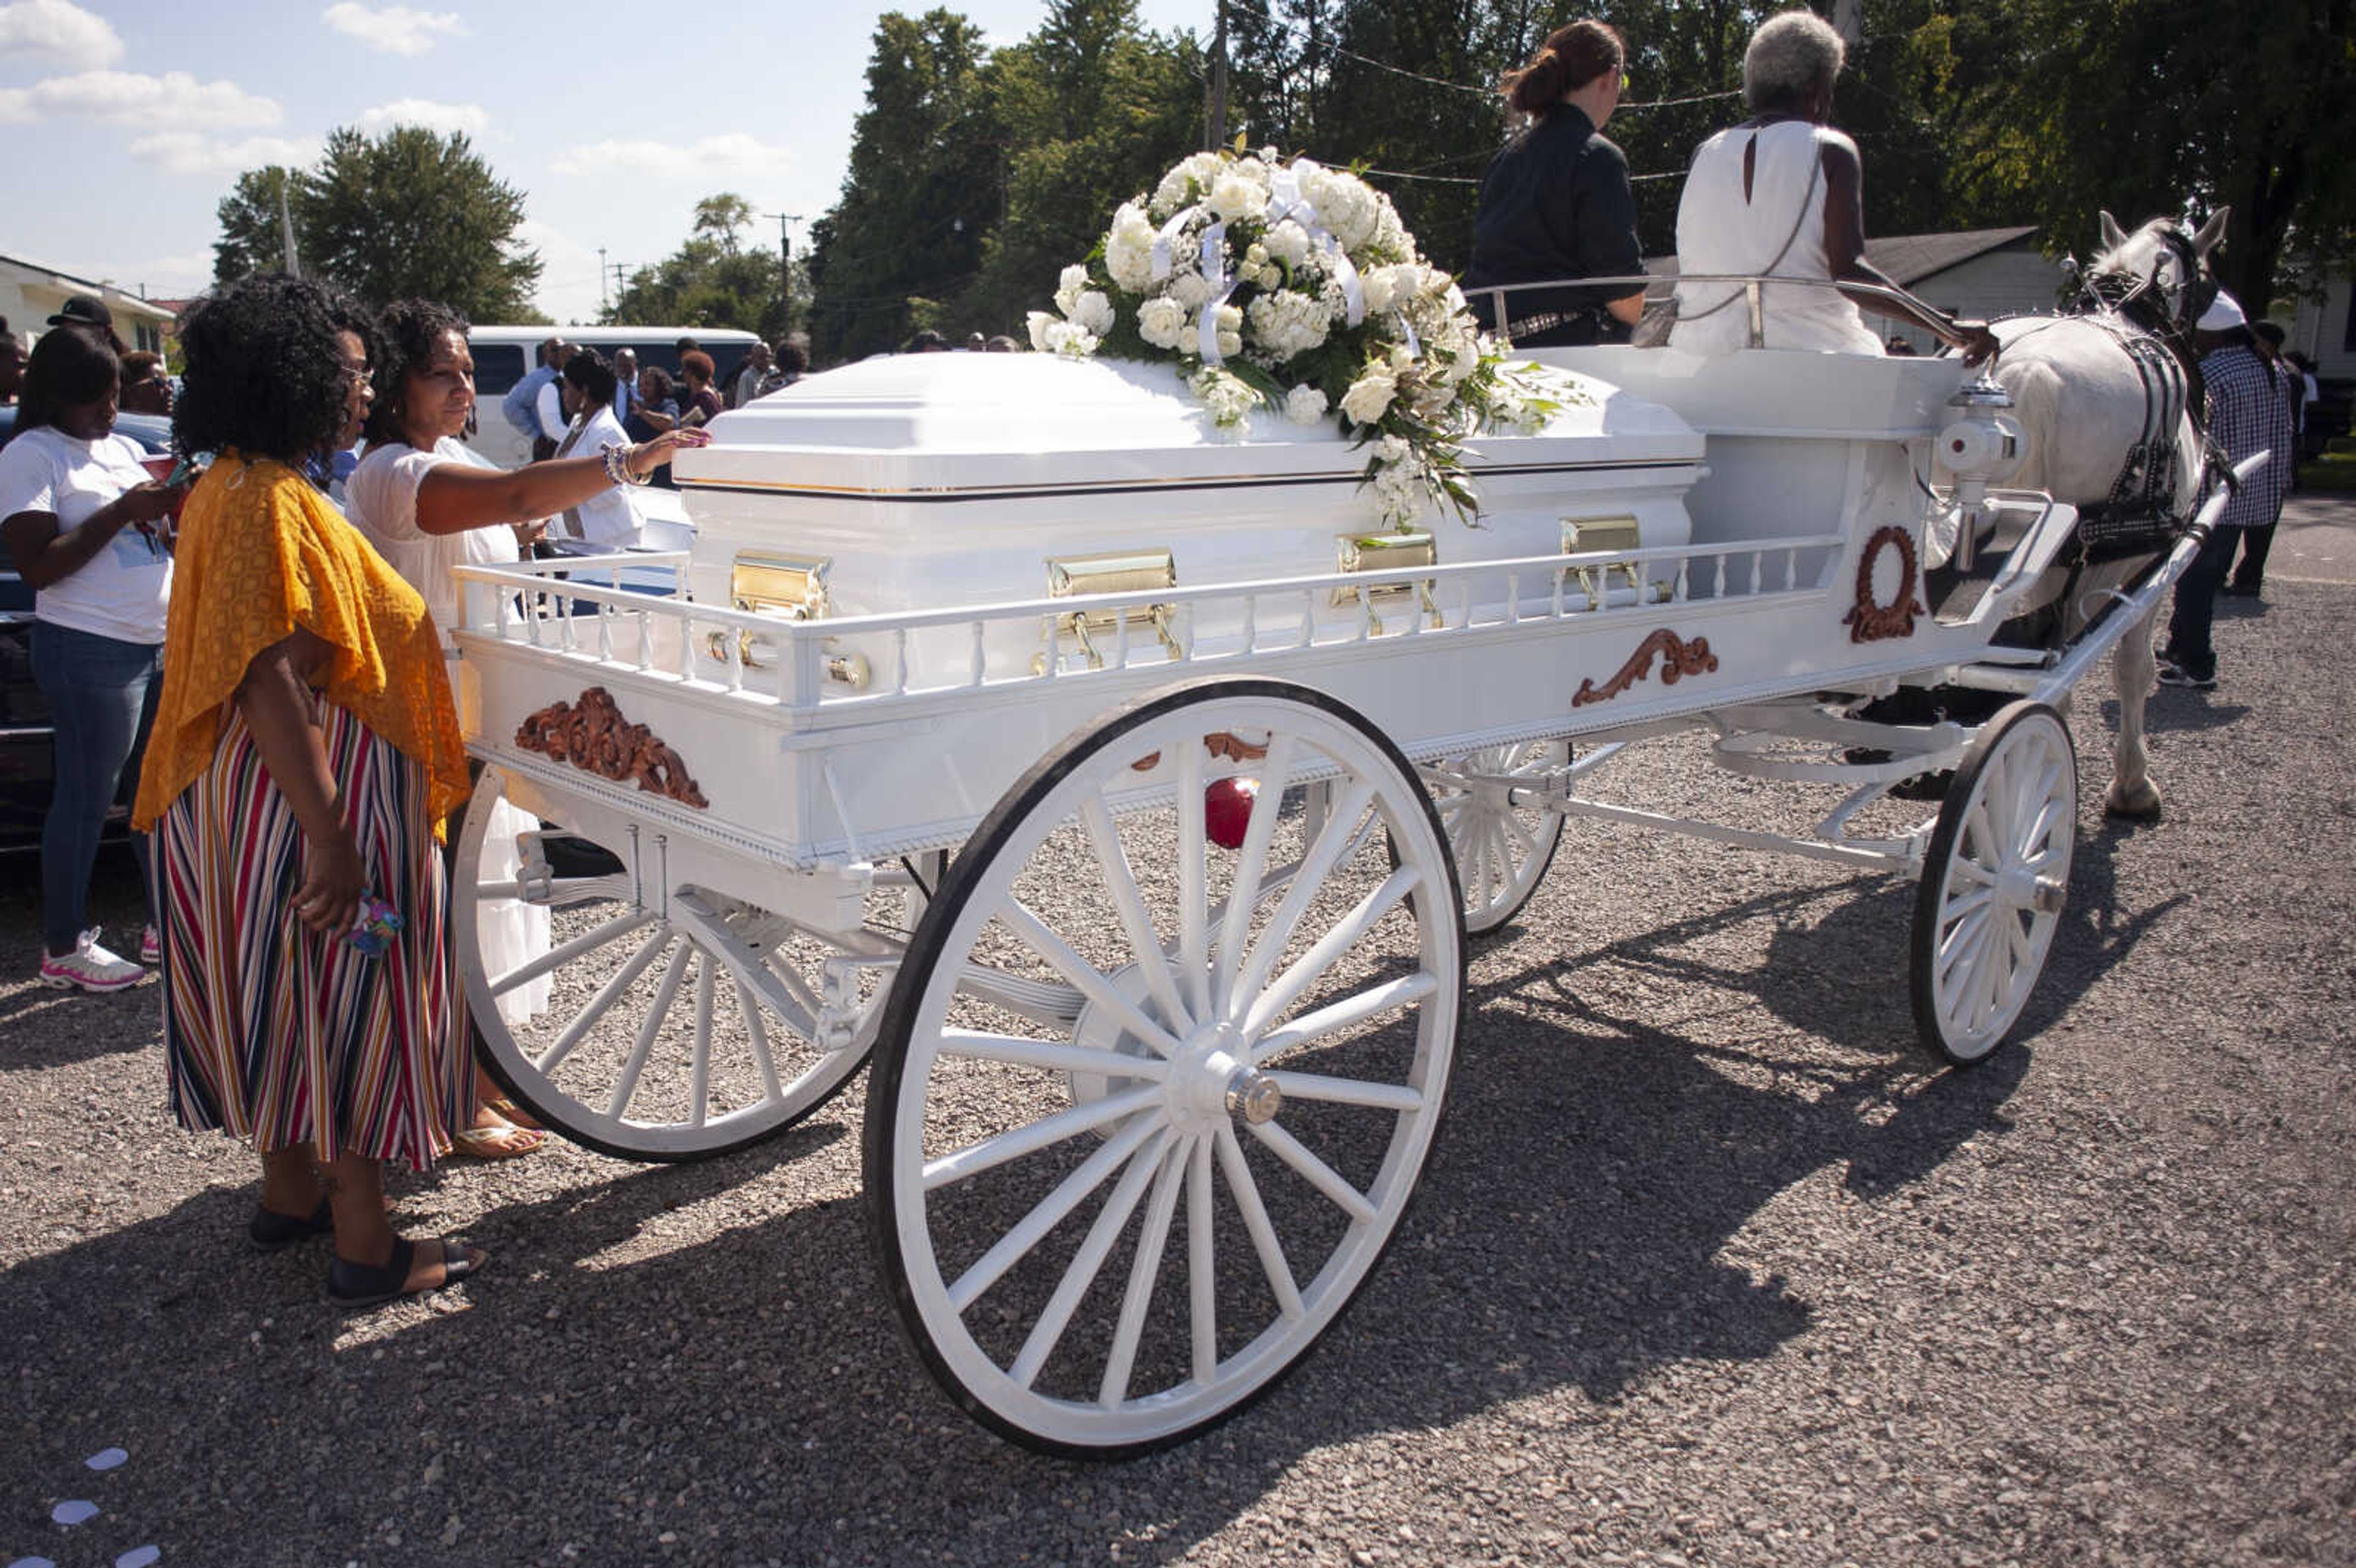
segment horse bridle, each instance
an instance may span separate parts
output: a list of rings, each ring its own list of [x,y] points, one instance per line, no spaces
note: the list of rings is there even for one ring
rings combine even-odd
[[[2172,314],[2166,309],[2160,283],[2161,259],[2156,257],[2147,276],[2110,273],[2089,275],[2083,288],[2093,306],[2117,314],[2171,340],[2182,339],[2181,350],[2189,355],[2190,329],[2220,293],[2220,286],[2208,272],[2197,250],[2172,222],[2159,229],[2159,237],[2181,266],[2186,278],[2182,303]],[[2152,309],[2151,300],[2163,302],[2160,309]]]

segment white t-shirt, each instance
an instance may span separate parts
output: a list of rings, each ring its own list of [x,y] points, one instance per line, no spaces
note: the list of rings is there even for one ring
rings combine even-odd
[[[446,462],[495,470],[498,466],[454,438],[444,437],[428,453],[401,443],[372,446],[346,482],[347,514],[391,565],[422,595],[448,647],[451,630],[463,620],[460,585],[451,572],[455,566],[512,563],[520,559],[520,548],[510,527],[498,525],[439,535],[424,532],[417,523],[417,496],[425,475]]]
[[[20,432],[0,453],[0,521],[25,512],[56,516],[61,531],[77,527],[129,489],[148,480],[142,448],[128,437],[113,434],[85,442],[46,425]],[[151,646],[164,643],[173,561],[161,542],[127,525],[82,567],[37,592],[35,616],[58,626]]]

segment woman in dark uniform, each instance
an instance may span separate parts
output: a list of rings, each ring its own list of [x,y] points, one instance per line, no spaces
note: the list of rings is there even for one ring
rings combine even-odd
[[[1496,319],[1496,297],[1477,293],[1482,288],[1584,277],[1634,276],[1642,272],[1635,209],[1623,154],[1600,132],[1618,105],[1624,84],[1624,47],[1617,30],[1600,21],[1581,18],[1554,31],[1525,69],[1506,75],[1501,86],[1509,106],[1530,123],[1493,159],[1484,176],[1474,228],[1472,261],[1462,283],[1483,321],[1524,348],[1624,341],[1642,311],[1643,289],[1518,289],[1504,296],[1504,321]]]

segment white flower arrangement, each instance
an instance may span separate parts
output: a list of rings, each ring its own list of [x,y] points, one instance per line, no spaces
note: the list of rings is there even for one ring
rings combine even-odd
[[[1388,199],[1354,175],[1264,149],[1252,155],[1239,139],[1234,149],[1192,155],[1171,169],[1151,192],[1119,208],[1090,262],[1064,268],[1054,297],[1057,311],[1029,314],[1033,348],[1079,357],[1100,352],[1174,364],[1217,427],[1236,430],[1261,406],[1311,426],[1338,411],[1344,431],[1372,449],[1364,479],[1385,521],[1405,529],[1434,498],[1472,522],[1479,502],[1462,464],[1461,442],[1484,428],[1536,431],[1564,405],[1583,399],[1575,383],[1533,365],[1507,366],[1499,345],[1480,331],[1452,278],[1425,262]]]

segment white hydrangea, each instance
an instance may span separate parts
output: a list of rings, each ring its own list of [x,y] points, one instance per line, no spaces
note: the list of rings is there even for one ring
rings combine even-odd
[[[1196,310],[1208,301],[1212,293],[1208,282],[1198,272],[1185,271],[1173,273],[1168,286],[1167,294],[1188,312]]]
[[[1216,152],[1195,153],[1172,168],[1158,185],[1150,203],[1149,215],[1155,219],[1163,221],[1194,198],[1192,192],[1207,190],[1224,168],[1224,161]]]
[[[1296,292],[1280,290],[1258,294],[1251,301],[1247,312],[1254,343],[1277,363],[1324,343],[1331,320],[1321,301]]]
[[[1188,331],[1190,317],[1187,309],[1174,299],[1163,294],[1148,300],[1138,310],[1139,333],[1148,344],[1162,349],[1177,349]]]
[[[1060,275],[1058,286],[1054,297],[1058,309],[1068,317],[1072,313],[1076,300],[1088,284],[1087,270],[1084,265],[1073,264],[1064,268]]]
[[[1301,191],[1317,211],[1327,229],[1345,250],[1355,252],[1374,237],[1379,221],[1378,199],[1372,189],[1353,176],[1317,167],[1301,176]]]
[[[1115,319],[1114,306],[1108,296],[1101,291],[1090,289],[1081,293],[1067,310],[1069,318],[1094,336],[1100,339],[1111,331]]]
[[[1397,388],[1396,379],[1386,370],[1369,370],[1352,384],[1344,394],[1342,407],[1344,413],[1355,423],[1373,424],[1390,408]]]
[[[1106,239],[1106,265],[1111,279],[1119,287],[1131,293],[1145,293],[1152,286],[1152,248],[1157,231],[1137,202],[1130,202],[1119,208]]]
[[[1269,229],[1258,249],[1263,250],[1265,256],[1280,261],[1289,268],[1298,269],[1307,261],[1312,245],[1306,231],[1297,221],[1288,219]]]
[[[1283,411],[1286,418],[1295,425],[1312,426],[1323,421],[1329,407],[1325,392],[1312,385],[1304,383],[1291,388],[1286,397]]]
[[[1257,220],[1265,215],[1269,194],[1265,184],[1238,168],[1223,173],[1210,189],[1205,202],[1215,215],[1226,221]]]

